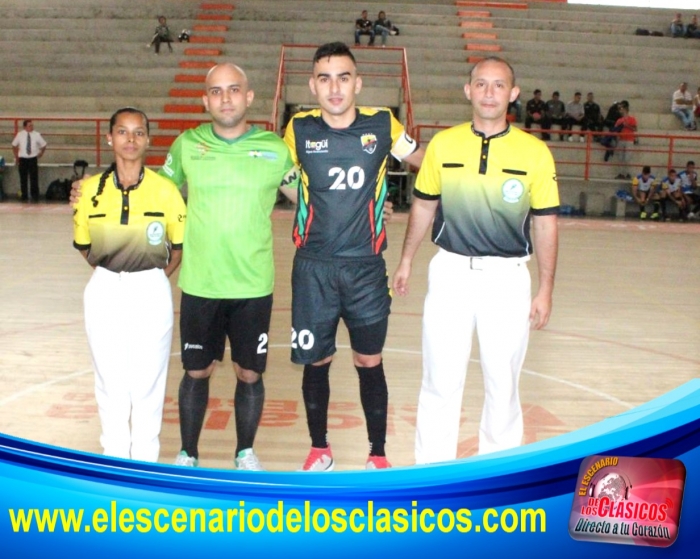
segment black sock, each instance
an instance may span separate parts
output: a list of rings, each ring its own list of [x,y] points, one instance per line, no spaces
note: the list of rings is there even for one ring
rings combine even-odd
[[[374,367],[355,367],[359,375],[360,395],[366,421],[370,448],[369,454],[373,456],[385,456],[385,448],[387,424],[388,391],[382,363]]]
[[[195,379],[185,372],[179,388],[179,409],[182,450],[186,451],[188,455],[198,458],[198,441],[202,428],[208,402],[209,390],[209,378]]]
[[[236,457],[241,450],[252,448],[254,443],[255,438],[262,413],[265,396],[265,392],[262,375],[257,382],[251,383],[244,382],[239,379],[237,382],[234,399],[236,427],[237,440]]]
[[[303,373],[302,389],[307,418],[307,423],[313,448],[324,448],[328,447],[327,438],[328,408],[330,395],[329,376],[330,362],[321,366],[305,365]]]

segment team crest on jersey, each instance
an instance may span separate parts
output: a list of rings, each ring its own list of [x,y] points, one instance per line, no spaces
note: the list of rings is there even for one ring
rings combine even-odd
[[[513,178],[504,182],[502,186],[502,197],[505,202],[513,204],[518,202],[522,197],[525,190],[523,183],[517,179]]]
[[[201,142],[197,144],[196,148],[200,155],[200,157],[205,157],[209,150],[209,147],[203,142]]]
[[[155,246],[161,244],[163,240],[165,231],[163,224],[157,221],[154,221],[149,224],[146,231],[147,235],[148,243]]]
[[[361,135],[361,142],[363,151],[364,151],[371,155],[375,152],[377,145],[377,138],[375,134],[369,133]]]

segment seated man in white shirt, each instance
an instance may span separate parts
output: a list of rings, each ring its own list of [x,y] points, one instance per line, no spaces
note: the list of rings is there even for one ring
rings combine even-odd
[[[692,109],[693,101],[691,93],[688,91],[686,82],[682,82],[678,90],[673,93],[671,111],[682,123],[686,130],[696,130],[696,125]]]

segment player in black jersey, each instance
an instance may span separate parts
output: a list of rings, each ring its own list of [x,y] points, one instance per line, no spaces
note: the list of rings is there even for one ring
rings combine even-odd
[[[313,61],[313,76],[308,83],[321,108],[295,115],[287,126],[285,140],[302,172],[293,237],[297,248],[292,277],[293,304],[292,361],[304,365],[302,388],[312,446],[302,471],[329,471],[334,467],[331,450],[326,438],[329,395],[329,370],[335,350],[335,335],[341,317],[348,328],[355,366],[359,375],[361,400],[366,419],[370,446],[366,469],[386,468],[390,466],[384,451],[386,431],[388,394],[382,362],[382,352],[387,330],[391,299],[385,263],[381,255],[387,244],[382,212],[387,193],[386,173],[388,154],[419,167],[424,153],[388,110],[356,107],[355,98],[362,86],[353,54],[344,43],[329,43],[318,48]]]

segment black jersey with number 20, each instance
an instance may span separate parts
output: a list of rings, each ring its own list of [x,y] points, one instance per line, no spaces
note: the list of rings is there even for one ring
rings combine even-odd
[[[400,160],[417,150],[417,143],[406,134],[403,127],[388,109],[362,108],[357,109],[356,120],[346,129],[333,129],[324,122],[319,109],[296,114],[287,127],[285,141],[289,147],[294,161],[302,170],[293,238],[297,249],[305,254],[322,258],[345,257],[364,257],[380,254],[386,247],[386,234],[383,216],[383,206],[387,196],[387,160],[390,153]]]

